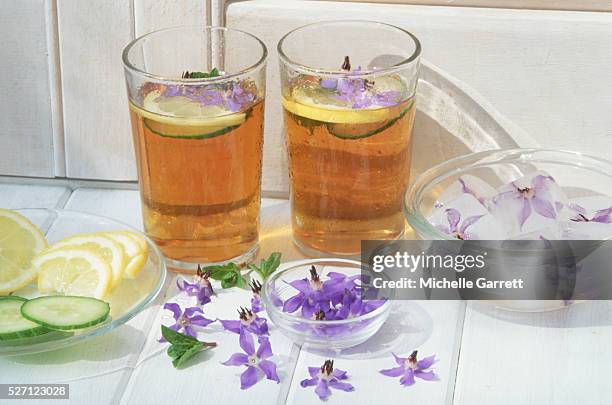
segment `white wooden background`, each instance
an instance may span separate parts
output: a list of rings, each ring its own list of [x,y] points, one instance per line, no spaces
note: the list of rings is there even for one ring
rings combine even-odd
[[[423,42],[425,58],[481,93],[503,114],[528,133],[543,146],[576,150],[611,158],[612,134],[612,68],[612,12],[542,11],[495,8],[404,5],[411,0],[391,0],[373,3],[285,0],[258,0],[226,3],[222,0],[3,0],[0,4],[0,75],[0,175],[116,180],[136,180],[120,54],[122,49],[134,36],[165,26],[222,22],[254,33],[264,39],[271,51],[266,142],[265,191],[283,191],[282,179],[272,175],[281,171],[284,152],[281,139],[278,92],[275,52],[276,40],[289,29],[314,20],[356,18],[380,20],[400,25],[416,33]],[[609,1],[535,0],[531,7],[594,10],[608,10]],[[503,6],[509,3],[494,0],[453,1],[460,4]],[[439,0],[424,0],[417,3],[441,4]]]

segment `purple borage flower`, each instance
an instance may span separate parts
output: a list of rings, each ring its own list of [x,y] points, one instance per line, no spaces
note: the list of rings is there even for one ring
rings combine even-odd
[[[252,280],[250,284],[251,289],[253,296],[251,299],[251,311],[254,313],[258,313],[263,310],[263,306],[261,300],[261,296],[262,284],[256,280]]]
[[[484,215],[479,215],[471,216],[462,221],[461,220],[461,215],[459,211],[453,208],[449,208],[445,210],[447,216],[448,226],[437,225],[436,228],[445,233],[456,238],[456,239],[465,240],[477,239],[476,235],[474,235],[468,232],[468,228],[476,223]]]
[[[200,327],[204,327],[214,322],[213,320],[208,319],[203,316],[203,310],[199,307],[191,307],[187,308],[183,311],[179,305],[175,303],[166,303],[163,308],[172,312],[175,324],[169,327],[169,329],[179,332],[182,330],[185,334],[193,337],[197,337],[197,334],[193,328],[195,326]],[[159,342],[165,342],[165,339],[161,338]]]
[[[245,330],[241,330],[239,341],[241,347],[245,353],[234,353],[228,360],[222,364],[228,366],[245,366],[248,368],[241,375],[241,389],[246,389],[257,383],[261,378],[263,373],[267,379],[278,382],[279,384],[280,380],[276,370],[276,364],[267,359],[273,355],[270,343],[268,337],[259,337],[259,348],[255,351],[253,335]]]
[[[188,295],[191,296],[196,296],[199,305],[204,305],[210,302],[211,298],[214,293],[210,279],[211,272],[207,271],[203,271],[198,264],[197,272],[194,278],[194,282],[190,283],[182,278],[177,278],[177,287]]]
[[[401,376],[400,380],[400,384],[407,386],[413,385],[415,382],[415,377],[428,381],[437,380],[437,376],[433,371],[429,369],[435,361],[435,355],[430,356],[420,360],[417,359],[417,352],[415,349],[409,357],[405,358],[398,357],[397,355],[393,354],[398,367],[388,369],[380,370],[380,373],[386,376],[393,377],[397,377]]]
[[[334,364],[333,360],[326,360],[321,367],[307,367],[311,378],[302,380],[300,384],[303,388],[307,387],[316,386],[315,392],[321,400],[327,400],[331,394],[330,388],[338,389],[347,392],[354,391],[354,388],[351,384],[340,381],[348,379],[347,372],[338,369],[334,369]]]
[[[268,327],[266,319],[258,316],[252,310],[242,307],[237,310],[239,315],[239,320],[219,320],[221,323],[224,329],[234,333],[239,334],[243,331],[247,331],[255,334],[256,335],[268,335]]]
[[[569,219],[574,222],[595,222],[608,224],[612,223],[612,207],[610,207],[589,213],[586,209],[579,205],[575,204],[570,204],[569,207],[576,214]]]
[[[232,112],[243,111],[251,107],[257,100],[257,93],[253,82],[241,81],[222,84],[190,85],[166,85],[161,95],[164,97],[174,97],[181,96],[197,102],[204,106],[217,106],[222,107]]]
[[[541,216],[552,219],[556,218],[556,211],[550,196],[550,191],[549,182],[555,182],[551,176],[537,175],[531,180],[531,184],[526,187],[520,187],[514,181],[504,189],[509,188],[511,189],[502,192],[493,199],[493,203],[497,205],[504,202],[510,202],[518,212],[518,222],[521,229],[524,224],[534,211]]]
[[[356,77],[356,78],[347,77],[338,79],[321,79],[319,85],[326,90],[337,92],[335,98],[348,104],[354,109],[360,109],[369,107],[374,105],[385,107],[398,105],[401,101],[401,92],[397,91],[384,91],[376,92],[374,88],[374,83],[368,80]],[[351,71],[350,59],[346,55],[341,68],[348,75],[359,75],[361,71],[360,67]]]

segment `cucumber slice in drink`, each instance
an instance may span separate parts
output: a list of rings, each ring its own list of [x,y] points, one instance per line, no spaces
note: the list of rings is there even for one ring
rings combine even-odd
[[[396,122],[404,117],[413,107],[413,101],[411,101],[407,108],[406,108],[397,116],[391,119],[379,122],[358,124],[350,123],[326,124],[328,131],[333,135],[342,139],[361,139],[370,137],[379,133],[393,126]]]
[[[21,313],[21,307],[27,300],[23,298],[14,296],[8,297],[0,297],[0,341],[5,340],[11,340],[36,336],[49,332],[48,329],[23,317]]]
[[[50,329],[57,330],[70,330],[81,329],[93,326],[103,322],[108,318],[110,311],[110,305],[103,301],[94,298],[73,296],[48,296],[33,299],[24,303],[21,309],[22,315],[29,320]]]

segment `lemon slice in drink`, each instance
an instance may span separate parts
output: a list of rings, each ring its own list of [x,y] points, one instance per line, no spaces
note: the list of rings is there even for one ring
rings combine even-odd
[[[112,273],[110,265],[99,255],[98,251],[81,247],[79,248],[66,247],[45,251],[32,261],[39,271],[38,288],[41,293],[57,293],[74,296],[82,296],[102,299],[109,293],[112,283]]]
[[[222,135],[240,126],[246,119],[246,113],[235,113],[227,110],[217,105],[204,106],[198,102],[182,96],[163,96],[159,91],[151,91],[144,97],[142,109],[130,103],[130,108],[143,117],[145,126],[154,133],[165,137],[191,139],[205,139]]]
[[[124,250],[121,244],[102,233],[88,234],[76,235],[62,240],[51,245],[48,250],[51,251],[68,248],[85,248],[99,255],[110,267],[112,274],[112,278],[111,287],[115,287],[122,279],[126,262]]]
[[[31,283],[37,277],[37,269],[31,265],[32,258],[45,248],[47,244],[44,236],[38,227],[32,223],[24,216],[12,210],[0,209],[0,296],[20,289]]]
[[[126,257],[126,264],[124,270],[124,276],[128,278],[135,278],[143,268],[146,262],[148,253],[148,248],[146,244],[146,241],[134,233],[125,231],[118,231],[114,232],[108,232],[104,234],[123,246]]]

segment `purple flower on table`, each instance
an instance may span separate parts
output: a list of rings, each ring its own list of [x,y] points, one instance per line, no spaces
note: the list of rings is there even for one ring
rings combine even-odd
[[[447,216],[448,226],[437,225],[436,228],[445,233],[456,238],[456,239],[465,240],[475,239],[477,235],[468,232],[468,228],[476,223],[484,215],[477,215],[471,216],[462,221],[461,220],[461,215],[459,211],[453,208],[449,208],[445,210]]]
[[[296,295],[286,300],[283,305],[283,311],[292,313],[301,308],[301,313],[304,318],[311,318],[316,311],[321,310],[325,311],[329,309],[329,298],[323,288],[324,284],[321,280],[316,270],[315,266],[311,266],[310,273],[310,278],[305,278],[287,283],[299,291]]]
[[[176,324],[169,326],[170,329],[179,332],[182,330],[185,334],[194,337],[198,337],[193,327],[204,327],[214,322],[213,320],[208,319],[203,316],[203,310],[199,307],[191,307],[187,308],[183,311],[178,303],[166,303],[163,308],[172,312]],[[162,337],[159,342],[163,342],[165,341]]]
[[[207,271],[203,271],[201,267],[198,264],[197,272],[194,278],[194,282],[190,283],[182,278],[177,278],[177,287],[188,295],[191,296],[196,296],[199,305],[204,305],[211,301],[211,297],[215,294],[210,279],[211,272]]]
[[[595,222],[608,224],[612,223],[612,207],[610,207],[603,209],[590,213],[583,207],[577,204],[570,204],[569,207],[575,214],[570,219],[571,221],[576,222]]]
[[[326,360],[321,367],[307,367],[311,378],[304,379],[300,383],[301,386],[305,388],[307,387],[316,386],[315,392],[322,401],[328,399],[331,394],[330,388],[338,389],[347,392],[354,391],[354,387],[350,384],[342,381],[348,379],[347,372],[339,369],[334,369],[334,360]]]
[[[254,313],[258,313],[263,310],[263,306],[261,300],[261,296],[262,284],[256,280],[252,280],[250,284],[251,289],[253,296],[251,299],[251,311]]]
[[[221,364],[228,366],[246,366],[247,368],[241,375],[241,389],[246,389],[257,383],[260,379],[262,374],[268,379],[279,383],[280,379],[277,373],[275,363],[267,359],[273,355],[270,343],[268,337],[259,337],[259,347],[256,352],[253,335],[245,330],[241,330],[239,341],[241,347],[245,353],[235,353],[226,361]]]
[[[534,211],[541,216],[552,219],[556,218],[555,204],[551,200],[549,182],[555,182],[551,176],[537,175],[531,180],[531,184],[525,187],[521,187],[515,182],[511,182],[507,190],[502,192],[493,198],[493,203],[497,205],[504,202],[510,202],[518,212],[518,222],[521,229],[524,224]]]
[[[239,334],[243,331],[247,331],[257,335],[268,335],[268,329],[267,320],[259,316],[251,310],[243,307],[238,310],[239,320],[219,320],[221,323],[224,329],[234,333]]]
[[[437,375],[430,369],[435,361],[435,355],[430,356],[419,360],[417,358],[417,352],[415,349],[408,358],[402,358],[394,354],[393,355],[398,366],[394,368],[381,370],[380,373],[386,376],[393,377],[400,377],[400,384],[407,386],[413,385],[415,382],[415,377],[425,380],[430,381],[437,379]]]

